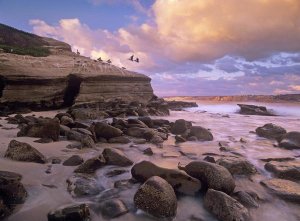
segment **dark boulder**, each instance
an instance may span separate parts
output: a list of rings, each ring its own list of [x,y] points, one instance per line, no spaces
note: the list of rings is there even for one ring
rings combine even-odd
[[[111,199],[103,202],[100,206],[100,208],[102,216],[108,219],[112,219],[118,217],[119,217],[129,212],[128,208],[127,207],[122,200],[118,199]]]
[[[263,106],[250,105],[244,104],[237,104],[240,108],[239,114],[250,115],[254,115],[271,116],[275,116],[274,114],[267,110],[267,108]]]
[[[99,157],[95,157],[87,160],[77,168],[74,172],[78,173],[82,173],[91,174],[95,172],[97,170],[106,165],[106,162],[103,156],[101,155],[97,156]]]
[[[0,220],[1,220],[5,217],[11,214],[15,206],[19,204],[23,204],[24,203],[27,196],[27,193],[22,183],[21,182],[22,176],[19,174],[12,172],[4,171],[0,171]]]
[[[126,155],[119,150],[115,149],[107,148],[106,147],[102,153],[102,154],[105,160],[107,165],[127,166],[131,166],[133,163],[134,162],[127,157]]]
[[[287,149],[300,149],[300,132],[293,131],[285,134],[281,137],[279,144],[280,147]]]
[[[18,134],[18,136],[24,136],[42,138],[49,138],[55,141],[58,141],[60,133],[60,127],[59,120],[57,119],[39,119],[34,123],[32,123],[32,122],[22,127]]]
[[[78,155],[74,155],[72,156],[63,162],[63,165],[66,166],[77,166],[83,163],[83,158]]]
[[[287,133],[287,131],[283,128],[274,124],[270,123],[269,124],[265,124],[265,125],[256,129],[256,132],[258,136],[263,137],[270,139],[276,139],[276,140],[280,139],[283,135]]]
[[[211,132],[207,129],[204,128],[200,126],[192,126],[190,130],[190,134],[189,132],[188,137],[195,137],[200,141],[211,141],[213,140],[213,136]]]
[[[216,216],[219,220],[226,221],[246,221],[250,219],[249,211],[241,204],[239,202],[223,192],[211,189],[208,189],[204,199],[204,207]]]
[[[118,137],[122,135],[124,133],[121,130],[106,123],[101,122],[97,122],[95,125],[95,129],[94,127],[95,133],[97,138],[102,138],[109,139],[114,137]]]
[[[178,119],[180,120],[176,120],[174,124],[173,124],[171,128],[171,132],[176,135],[184,134],[187,130],[191,128],[192,124],[191,122],[186,121],[183,119]]]
[[[89,221],[90,219],[90,213],[88,205],[84,204],[80,204],[78,205],[74,205],[61,207],[56,210],[52,211],[49,212],[47,218],[48,216],[48,221]]]

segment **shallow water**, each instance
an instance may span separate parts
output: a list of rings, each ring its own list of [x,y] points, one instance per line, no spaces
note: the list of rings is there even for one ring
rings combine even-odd
[[[279,113],[285,113],[284,116],[269,117],[259,116],[247,116],[236,114],[236,107],[234,103],[215,104],[203,103],[199,107],[181,111],[171,112],[170,116],[164,118],[174,121],[180,118],[193,121],[195,125],[199,125],[211,129],[214,136],[214,141],[208,142],[188,142],[176,145],[172,135],[162,149],[149,144],[135,146],[112,144],[97,144],[97,150],[66,150],[65,146],[71,142],[63,141],[47,144],[38,144],[33,142],[34,138],[16,138],[17,129],[6,130],[0,127],[0,164],[1,170],[7,170],[17,172],[23,175],[23,182],[28,192],[29,196],[24,205],[20,206],[6,221],[47,221],[46,215],[50,209],[54,209],[62,205],[75,202],[85,202],[93,204],[96,199],[88,198],[72,198],[67,191],[66,179],[72,175],[74,167],[66,167],[62,165],[53,165],[52,174],[46,174],[47,165],[31,163],[14,162],[3,158],[4,153],[11,139],[15,139],[28,142],[48,157],[56,156],[63,160],[74,154],[79,154],[87,159],[101,153],[105,147],[119,148],[134,161],[149,160],[165,167],[176,168],[179,163],[186,164],[194,159],[203,159],[205,153],[214,153],[226,155],[233,155],[232,153],[219,151],[218,141],[228,141],[230,146],[234,148],[236,153],[241,154],[256,166],[260,173],[250,178],[236,177],[237,190],[253,190],[268,201],[260,204],[260,208],[250,210],[251,216],[254,221],[268,220],[277,221],[296,221],[300,219],[300,206],[283,201],[267,192],[265,188],[260,185],[260,181],[273,176],[264,169],[264,163],[259,159],[274,157],[295,157],[300,155],[300,150],[291,151],[273,147],[273,141],[257,137],[252,131],[266,123],[274,123],[284,127],[287,131],[300,130],[300,111],[299,106],[283,104],[267,105]],[[217,220],[203,208],[201,195],[195,197],[185,196],[178,196],[178,206],[177,215],[174,220],[179,221],[189,220],[192,215],[199,217],[207,221]],[[135,185],[132,189],[120,190],[117,195],[127,204],[131,212],[114,220],[122,220],[137,221],[154,219],[139,211],[135,211],[132,200],[139,185]],[[113,188],[114,181],[131,178],[130,167],[127,173],[109,179],[104,175],[113,169],[120,168],[115,166],[107,166],[97,171],[96,176],[99,184],[107,189]],[[94,210],[92,216],[92,221],[100,221],[104,220],[95,206],[91,205]],[[151,157],[143,155],[142,150],[151,146],[155,154]],[[7,124],[2,119],[0,123],[7,128],[16,126]],[[54,116],[55,112],[36,113],[38,114]],[[54,185],[58,188],[50,189],[41,184]],[[240,138],[246,139],[247,143],[239,142]],[[180,155],[179,151],[184,152],[187,156]],[[161,156],[167,154],[167,158]]]

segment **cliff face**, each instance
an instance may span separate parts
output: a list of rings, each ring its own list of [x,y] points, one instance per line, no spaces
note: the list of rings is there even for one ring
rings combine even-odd
[[[44,57],[37,57],[0,52],[0,108],[7,107],[11,108],[24,107],[29,107],[38,109],[51,108],[56,108],[64,106],[70,106],[75,103],[75,104],[114,100],[117,98],[128,101],[138,101],[144,103],[148,102],[153,96],[153,91],[150,83],[151,79],[147,76],[126,70],[107,63],[96,61],[90,59],[71,52],[71,48],[68,44],[47,38],[42,39],[48,43],[44,46],[52,53],[48,56]]]
[[[153,91],[150,83],[151,79],[147,76],[124,70],[113,65],[95,61],[64,50],[60,50],[56,53],[46,57],[37,58],[29,56],[23,56],[4,53],[0,54],[0,103],[10,106],[27,106],[41,108],[47,108],[65,106],[69,106],[74,103],[95,102],[113,100],[117,98],[129,101],[137,101],[147,103],[153,96]]]

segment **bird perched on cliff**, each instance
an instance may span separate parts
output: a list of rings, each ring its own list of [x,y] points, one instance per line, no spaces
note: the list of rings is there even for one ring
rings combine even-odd
[[[130,56],[129,60],[132,61],[133,61],[134,57],[134,55],[133,55],[131,56]]]
[[[97,60],[101,62],[103,61],[100,56]]]
[[[80,55],[80,53],[77,48],[77,53],[76,51],[77,55]]]
[[[135,62],[139,63],[139,58],[136,58]]]
[[[107,62],[109,64],[111,64],[112,63],[110,59],[108,59]]]

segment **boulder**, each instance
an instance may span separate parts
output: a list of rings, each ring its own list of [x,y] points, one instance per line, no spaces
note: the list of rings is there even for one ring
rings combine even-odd
[[[62,136],[66,136],[69,131],[71,130],[68,126],[62,125],[60,125],[60,135]]]
[[[131,142],[131,141],[128,137],[124,136],[119,136],[121,137],[117,137],[111,138],[107,141],[110,143],[116,143],[127,144]]]
[[[73,130],[68,131],[66,135],[68,140],[73,140],[77,141],[81,143],[83,148],[85,147],[88,148],[93,148],[95,147],[95,143],[93,139],[88,135],[86,135],[72,129]]]
[[[205,189],[209,189],[208,188],[224,192],[230,194],[232,193],[235,187],[235,183],[233,178],[230,172],[224,167],[220,165],[204,161],[194,161],[184,166],[186,167],[181,167],[179,168],[185,171],[185,172],[191,176],[200,180],[204,188]]]
[[[100,206],[100,208],[102,216],[108,219],[112,219],[118,217],[119,217],[129,212],[128,208],[127,207],[122,200],[118,199],[111,199],[104,201]]]
[[[276,177],[283,179],[286,179],[294,181],[300,181],[300,161],[296,160],[292,160],[294,161],[281,162],[271,161],[265,164],[265,169],[269,171],[274,173]]]
[[[40,152],[30,145],[26,143],[15,141],[17,140],[12,140],[9,144],[9,146],[6,152],[5,153],[5,157],[14,160],[18,161],[31,162],[42,163],[46,163],[46,159],[44,155],[40,153]]]
[[[143,117],[139,117],[138,119],[148,126],[150,128],[152,128],[154,126],[153,121],[150,117],[145,116]]]
[[[261,137],[265,137],[265,138],[278,140],[279,139],[285,134],[288,132],[283,128],[274,124],[270,123],[269,124],[265,124],[265,125],[256,129],[256,134]]]
[[[55,141],[58,141],[60,133],[60,127],[59,120],[57,119],[38,119],[37,122],[33,123],[30,123],[21,128],[21,129],[18,134],[18,136],[24,136],[42,138],[50,138]]]
[[[258,208],[259,206],[258,202],[249,193],[245,191],[238,191],[233,194],[233,197],[236,199],[242,204],[246,207],[249,208]]]
[[[280,147],[288,149],[300,149],[300,132],[292,131],[294,132],[289,132],[283,135],[280,140],[279,145]]]
[[[144,136],[145,132],[153,131],[153,129],[148,128],[132,127],[130,128],[128,128],[126,132],[127,135],[130,136],[139,138],[143,138],[147,139]]]
[[[63,165],[66,166],[77,166],[83,163],[83,158],[78,155],[74,155],[72,156],[63,162]]]
[[[132,177],[140,182],[144,182],[148,179],[153,176],[158,176],[166,180],[174,189],[177,192],[190,195],[193,195],[199,191],[201,187],[201,183],[196,179],[190,176],[186,173],[182,171],[175,169],[171,169],[160,167],[148,161],[143,161],[141,162],[136,164],[132,167],[131,171]]]
[[[82,173],[91,174],[95,172],[97,170],[106,165],[106,162],[103,156],[101,155],[97,156],[99,157],[95,157],[87,160],[77,168],[76,169],[74,172],[78,173]]]
[[[82,176],[84,175],[78,176],[79,175],[71,177],[66,181],[68,186],[67,188],[68,190],[73,197],[78,197],[93,196],[98,194],[103,191],[104,191],[104,187],[103,187],[96,182],[98,181],[93,178],[88,176]]]
[[[102,153],[102,154],[105,160],[107,165],[127,166],[131,166],[133,163],[134,162],[127,157],[126,155],[119,150],[115,149],[107,148],[106,147]]]
[[[78,204],[80,205],[76,205],[64,206],[57,209],[49,212],[47,216],[48,220],[49,221],[89,221],[90,219],[90,213],[89,208],[87,204]]]
[[[237,157],[227,157],[217,160],[217,164],[218,164],[228,169],[229,172],[233,175],[245,175],[247,176],[255,174],[257,171],[254,165],[253,166],[250,162],[243,158]]]
[[[22,176],[19,174],[12,172],[4,171],[0,171],[0,198],[3,204],[7,207],[11,209],[15,205],[24,203],[27,196],[27,193],[22,183],[21,182]]]
[[[272,178],[274,179],[270,179],[262,181],[261,180],[261,184],[265,186],[267,188],[273,193],[283,199],[286,200],[298,203],[300,203],[300,184],[292,181],[282,179]]]
[[[130,127],[130,125],[136,125],[138,127],[144,128],[148,128],[148,126],[142,121],[138,119],[133,118],[129,118],[128,121],[128,127]]]
[[[204,199],[204,207],[216,216],[219,220],[226,221],[246,221],[250,219],[249,211],[241,204],[239,202],[223,192],[211,189],[208,189]]]
[[[190,127],[191,129],[192,123],[187,121],[186,121],[183,119],[178,119],[180,120],[176,120],[174,124],[173,124],[171,128],[171,132],[176,135],[184,134]]]
[[[175,217],[177,210],[177,201],[175,193],[172,187],[168,182],[161,178],[157,176],[153,176],[146,181],[138,190],[134,196],[134,203],[137,208],[142,210],[150,214],[155,217],[160,218],[170,218]]]
[[[95,133],[97,138],[102,138],[109,139],[114,137],[118,137],[122,135],[124,133],[121,130],[106,123],[101,122],[97,122],[95,125]]]
[[[186,139],[180,135],[176,135],[175,137],[175,141],[178,143],[186,142]]]
[[[213,140],[213,136],[211,132],[208,130],[200,126],[192,126],[190,130],[190,132],[188,136],[189,137],[195,137],[200,141],[211,141]]]
[[[237,104],[240,108],[239,114],[250,115],[254,115],[271,116],[275,116],[274,114],[267,110],[267,108],[263,106],[250,105],[244,104]]]
[[[74,124],[74,121],[71,117],[67,116],[62,116],[60,120],[61,125],[66,125],[66,126]]]

